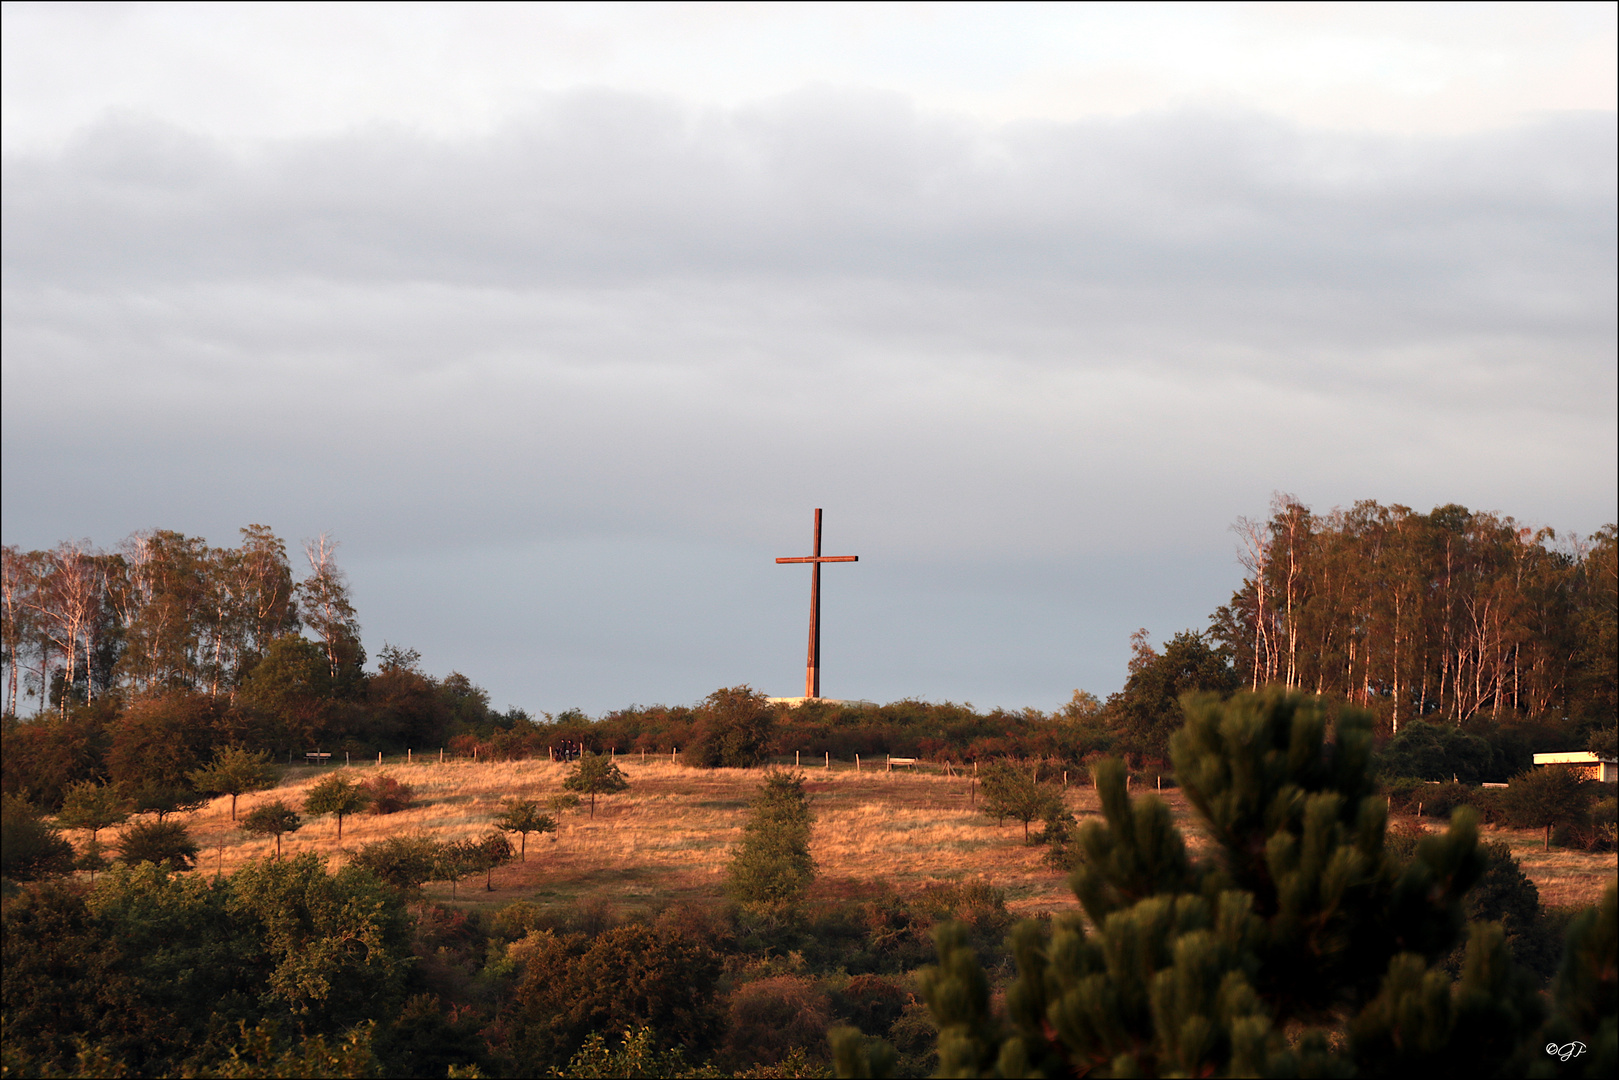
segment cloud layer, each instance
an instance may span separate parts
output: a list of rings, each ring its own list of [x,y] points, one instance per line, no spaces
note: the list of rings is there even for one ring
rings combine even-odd
[[[138,116],[110,117],[55,152],[9,153],[4,162],[4,505],[7,542],[35,545],[162,524],[224,540],[235,526],[263,519],[293,537],[334,529],[364,594],[368,637],[407,637],[531,709],[692,698],[726,681],[792,692],[804,585],[767,560],[803,545],[810,507],[828,507],[829,542],[860,547],[844,591],[860,683],[828,691],[878,699],[911,692],[1018,706],[1119,683],[1125,633],[1144,622],[1163,634],[1200,621],[1237,583],[1226,525],[1286,489],[1322,507],[1367,496],[1426,507],[1454,500],[1585,533],[1615,516],[1615,116],[1565,113],[1515,127],[1446,138],[1330,133],[1243,111],[1174,110],[1115,120],[992,124],[920,109],[900,94],[810,90],[735,109],[698,109],[656,96],[601,92],[559,94],[493,132],[447,139],[383,126],[239,149]]]

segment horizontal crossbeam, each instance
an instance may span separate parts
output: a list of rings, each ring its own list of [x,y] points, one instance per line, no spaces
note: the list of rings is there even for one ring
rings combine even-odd
[[[775,560],[777,564],[792,563],[819,563],[842,562],[858,562],[858,556],[830,557],[822,557],[812,556],[810,557],[779,557]]]

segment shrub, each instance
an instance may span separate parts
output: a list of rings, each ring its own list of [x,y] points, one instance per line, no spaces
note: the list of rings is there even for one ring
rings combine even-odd
[[[362,783],[360,787],[369,799],[369,812],[374,815],[383,815],[395,813],[408,809],[413,805],[414,790],[410,786],[388,773],[381,773]]]
[[[776,711],[764,695],[745,685],[717,690],[708,696],[698,710],[699,718],[695,743],[691,749],[690,762],[705,767],[751,767],[763,763],[768,757],[772,733],[776,720]]]
[[[432,837],[423,832],[410,835],[389,837],[383,840],[364,845],[351,859],[351,864],[368,871],[381,881],[409,897],[418,893],[424,883],[432,878],[438,845]]]
[[[1500,922],[1506,934],[1508,948],[1515,960],[1536,973],[1543,980],[1555,972],[1556,942],[1547,940],[1538,889],[1527,877],[1505,842],[1481,842],[1479,849],[1486,862],[1484,873],[1466,896],[1463,909],[1469,922]],[[1464,957],[1458,948],[1447,965],[1452,972],[1459,974]]]
[[[1491,746],[1486,739],[1464,732],[1454,725],[1413,721],[1403,727],[1378,756],[1378,770],[1385,775],[1474,784],[1486,779],[1492,758]]]
[[[775,1064],[795,1048],[805,1048],[814,1057],[824,1057],[827,1031],[831,1020],[829,995],[823,987],[807,979],[791,975],[780,975],[745,984],[733,992],[728,1009],[728,1027],[723,1056],[733,1068],[740,1069],[752,1064]]]
[[[652,1028],[661,1047],[679,1046],[695,1058],[711,1049],[721,1028],[714,1005],[714,991],[721,969],[720,958],[707,946],[676,933],[660,934],[635,924],[609,929],[590,940],[575,934],[562,939],[549,933],[534,933],[512,946],[512,953],[523,958],[524,976],[511,997],[505,1019],[511,1033],[511,1047],[529,1071],[564,1065],[591,1032],[621,1032],[643,1026]]]
[[[865,974],[852,977],[837,996],[838,1011],[864,1033],[871,1035],[884,1035],[901,1016],[910,997],[898,984],[876,975]]]

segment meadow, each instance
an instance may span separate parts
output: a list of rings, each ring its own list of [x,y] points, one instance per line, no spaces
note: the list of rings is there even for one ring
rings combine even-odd
[[[741,836],[750,798],[762,779],[762,769],[696,769],[673,763],[666,757],[619,756],[617,760],[631,785],[624,793],[599,798],[593,818],[587,803],[560,816],[557,834],[529,837],[526,860],[495,870],[489,892],[480,874],[454,887],[454,901],[461,906],[499,906],[521,898],[543,906],[603,905],[623,914],[721,898],[727,854]],[[820,869],[811,897],[850,897],[887,886],[905,895],[935,883],[980,876],[1006,893],[1008,910],[1022,917],[1077,908],[1064,876],[1043,863],[1046,848],[1025,845],[1020,822],[997,823],[977,811],[971,775],[947,775],[932,766],[884,771],[882,764],[833,762],[830,769],[805,760],[806,787],[816,818],[810,847]],[[282,841],[283,854],[313,851],[340,863],[348,852],[390,835],[421,830],[444,841],[484,834],[505,798],[545,798],[559,793],[570,766],[538,759],[489,763],[419,757],[414,762],[388,761],[380,768],[413,787],[416,801],[410,809],[385,816],[357,815],[344,819],[341,841],[333,817],[310,818]],[[1483,838],[1506,841],[1548,907],[1579,907],[1595,903],[1616,874],[1615,856],[1562,849],[1543,851],[1539,831],[1484,827]],[[229,873],[245,861],[274,853],[274,840],[241,833],[230,819],[230,799],[219,797],[189,816],[187,826],[202,849],[197,873]],[[344,766],[292,766],[274,789],[240,798],[239,816],[264,800],[282,799],[297,808],[318,778]],[[1161,791],[1194,853],[1209,845],[1195,814],[1177,789]],[[1064,795],[1079,820],[1098,815],[1097,792],[1075,774]],[[431,899],[451,901],[451,885],[429,885]],[[377,773],[379,765],[348,766],[358,780]],[[1424,819],[1423,828],[1443,828],[1445,823]]]

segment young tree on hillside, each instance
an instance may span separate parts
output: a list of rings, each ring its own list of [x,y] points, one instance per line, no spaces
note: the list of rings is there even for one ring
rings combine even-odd
[[[277,778],[277,771],[266,752],[252,752],[240,747],[220,747],[215,750],[213,761],[209,765],[191,772],[189,778],[198,791],[231,796],[231,818],[236,821],[237,800],[240,795],[273,787]]]
[[[980,785],[984,797],[979,810],[986,815],[1002,820],[1008,817],[1023,823],[1025,843],[1030,842],[1029,825],[1034,820],[1055,817],[1062,809],[1061,795],[1050,785],[1037,782],[1029,772],[1009,762],[993,762],[984,772]]]
[[[278,799],[258,806],[245,815],[238,826],[241,830],[257,835],[273,835],[276,843],[276,858],[280,859],[282,835],[296,831],[302,826],[302,818],[283,801]]]
[[[566,790],[590,796],[590,815],[593,819],[597,796],[616,793],[628,789],[629,783],[610,756],[587,753],[582,754],[573,770],[562,783]]]
[[[341,773],[334,773],[319,781],[310,790],[305,798],[304,812],[313,815],[332,815],[336,818],[338,830],[337,840],[341,841],[343,820],[346,816],[360,812],[371,802],[371,796],[364,786],[356,783]]]
[[[529,833],[556,832],[557,824],[554,818],[542,812],[537,800],[509,799],[502,802],[502,812],[494,821],[495,828],[507,832],[518,833],[521,837],[520,859],[526,862],[526,838]]]
[[[815,876],[816,864],[808,848],[813,817],[804,789],[805,775],[795,772],[771,771],[753,800],[742,841],[733,853],[727,873],[727,891],[740,902],[771,907],[791,905],[803,894]]]
[[[482,872],[486,873],[486,891],[492,891],[492,871],[513,861],[516,853],[512,851],[509,841],[499,829],[493,829],[480,838],[462,842],[465,860],[470,873]]]
[[[1534,768],[1513,778],[1501,798],[1501,806],[1507,822],[1516,827],[1544,829],[1544,848],[1548,851],[1553,827],[1560,824],[1573,824],[1585,820],[1592,798],[1592,791],[1573,770],[1563,766],[1544,766]]]
[[[1337,716],[1333,741],[1321,705],[1301,696],[1273,692],[1187,701],[1187,724],[1171,741],[1177,778],[1214,846],[1210,861],[1193,860],[1166,804],[1151,796],[1131,802],[1120,762],[1104,762],[1095,772],[1104,820],[1088,822],[1079,831],[1084,857],[1070,881],[1086,915],[1017,926],[1012,941],[1020,977],[1006,992],[1004,1017],[991,1012],[989,982],[958,925],[941,929],[939,966],[922,972],[917,985],[939,1028],[940,1075],[1395,1075],[1443,1070],[1460,1075],[1521,1074],[1544,1055],[1543,1008],[1531,977],[1513,964],[1499,925],[1474,925],[1459,982],[1439,968],[1462,931],[1462,899],[1483,868],[1472,811],[1458,810],[1447,834],[1426,837],[1408,862],[1384,849],[1385,808],[1371,775],[1372,718],[1355,712]],[[1582,976],[1594,984],[1593,997],[1611,1002],[1616,974],[1610,896],[1588,933],[1597,955]],[[1600,1049],[1589,1068],[1613,1068],[1613,1014],[1571,1012],[1564,1036]],[[872,1075],[886,1063],[850,1031],[835,1040],[842,1075]]]
[[[130,815],[131,806],[128,799],[113,786],[92,781],[82,781],[69,788],[57,820],[62,826],[88,831],[92,845],[97,845],[100,831],[126,821]]]
[[[481,867],[476,841],[470,840],[439,842],[434,848],[431,863],[431,871],[426,881],[450,883],[453,901],[459,880],[477,871]]]

